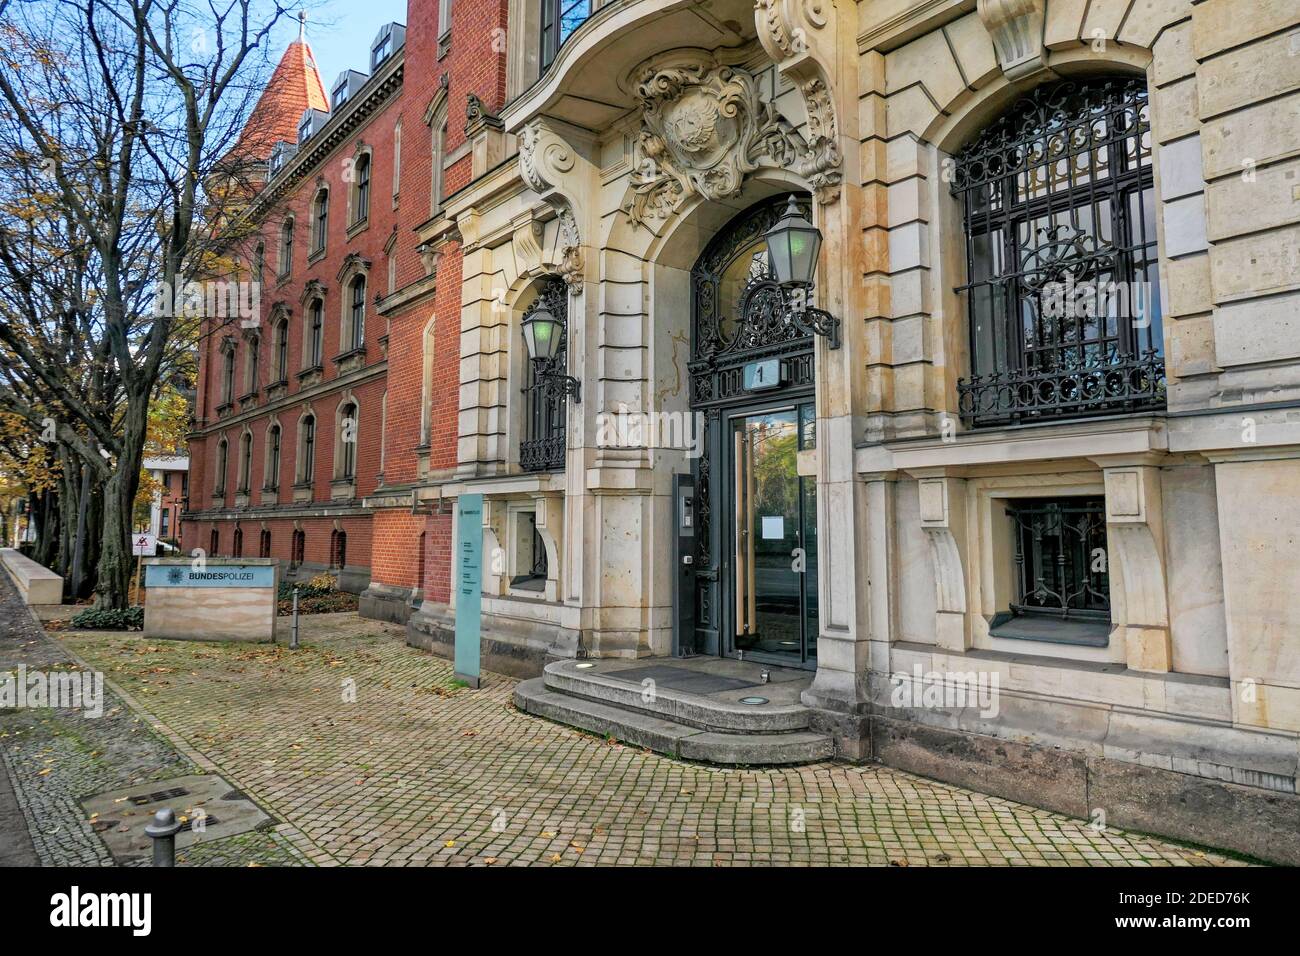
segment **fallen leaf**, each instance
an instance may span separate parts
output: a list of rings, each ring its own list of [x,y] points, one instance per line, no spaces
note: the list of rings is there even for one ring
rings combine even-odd
[[[550,862],[555,863],[562,862],[562,856],[557,853],[550,858]]]
[[[456,845],[454,840],[449,840],[444,843],[444,847],[448,848],[452,848]]]
[[[493,865],[497,862],[497,858],[493,857],[489,857],[484,859],[484,863],[487,865]]]

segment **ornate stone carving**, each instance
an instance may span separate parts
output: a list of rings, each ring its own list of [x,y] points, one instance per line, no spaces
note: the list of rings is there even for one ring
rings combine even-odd
[[[571,208],[566,205],[559,208],[558,217],[562,250],[562,257],[557,270],[565,281],[572,293],[579,294],[583,291],[585,263],[581,248],[581,242],[575,216]]]
[[[467,96],[465,133],[468,137],[472,137],[476,132],[485,127],[500,130],[503,124],[501,120],[489,111],[481,99],[477,94],[470,92]]]
[[[576,158],[571,145],[539,123],[534,122],[525,127],[520,133],[520,173],[526,184],[541,195],[554,188],[563,176],[574,169]]]
[[[1044,0],[978,0],[977,8],[981,20],[991,36],[999,63],[1008,78],[1014,80],[1043,68],[1045,53],[1042,41],[1044,16]]]
[[[706,54],[678,54],[642,68],[634,88],[643,110],[643,127],[638,140],[638,160],[632,178],[633,194],[624,208],[635,225],[666,217],[685,197],[697,194],[712,201],[732,197],[740,193],[745,176],[767,163],[795,169],[817,189],[838,186],[840,160],[833,136],[835,120],[827,118],[828,95],[822,101],[811,143],[804,140],[761,94],[754,76],[740,68],[724,65]]]

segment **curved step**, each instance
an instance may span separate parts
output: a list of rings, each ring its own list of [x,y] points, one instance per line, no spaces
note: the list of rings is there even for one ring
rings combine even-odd
[[[577,669],[577,661],[564,660],[550,663],[543,670],[543,679],[547,689],[624,709],[631,710],[700,729],[725,733],[772,734],[808,729],[810,717],[809,710],[801,704],[769,704],[755,706],[707,698],[666,688],[657,688],[652,701],[645,701],[641,685],[623,681],[597,671]],[[753,688],[749,693],[764,696],[773,685]]]
[[[758,734],[712,732],[677,722],[548,689],[541,677],[517,684],[513,703],[522,711],[679,758],[725,765],[785,765],[815,762],[833,757],[833,742],[829,737],[808,731]]]

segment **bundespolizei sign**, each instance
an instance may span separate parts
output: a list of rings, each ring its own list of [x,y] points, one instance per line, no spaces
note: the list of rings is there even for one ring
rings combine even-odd
[[[275,559],[211,559],[194,563],[188,558],[146,558],[145,571],[146,594],[144,636],[164,639],[260,642],[274,642],[277,611],[279,564]]]
[[[454,676],[475,688],[480,685],[480,639],[482,576],[482,522],[483,494],[466,494],[457,498],[456,589],[454,668]]]

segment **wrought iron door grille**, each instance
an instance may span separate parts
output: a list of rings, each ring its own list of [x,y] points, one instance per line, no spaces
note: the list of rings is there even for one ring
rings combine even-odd
[[[1007,513],[1012,520],[1015,543],[1016,599],[1009,607],[1013,614],[1054,616],[1064,619],[1108,621],[1110,614],[1110,595],[1104,499],[1099,497],[1072,497],[1068,498],[1016,500],[1009,503]]]
[[[520,445],[520,467],[527,472],[557,471],[565,468],[567,397],[562,390],[548,386],[532,360],[525,358],[524,381],[524,432]],[[551,370],[565,370],[567,363],[567,286],[561,277],[549,276],[544,279],[538,297],[524,312],[524,319],[536,308],[545,308],[564,324],[559,333],[559,349],[551,364]]]
[[[1144,82],[1136,77],[1084,82],[1068,80],[1042,86],[1024,97],[955,158],[952,191],[962,205],[966,239],[967,284],[958,289],[968,300],[971,376],[958,384],[960,414],[969,427],[1015,424],[1045,419],[1091,416],[1165,406],[1165,384],[1148,99]]]

